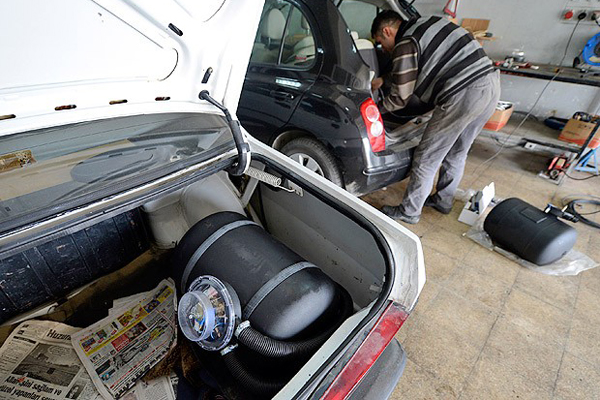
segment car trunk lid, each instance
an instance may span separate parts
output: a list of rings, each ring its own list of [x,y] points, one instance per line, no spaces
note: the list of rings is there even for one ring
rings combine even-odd
[[[157,2],[100,0],[84,1],[69,0],[50,5],[31,0],[0,4],[1,36],[15,39],[3,41],[3,53],[9,61],[0,66],[0,111],[0,135],[60,124],[143,112],[204,110],[215,113],[214,107],[198,98],[200,91],[205,90],[231,110],[236,110],[260,12],[260,4],[250,1],[215,0],[199,3],[188,1]],[[236,35],[231,35],[230,26],[236,26]]]

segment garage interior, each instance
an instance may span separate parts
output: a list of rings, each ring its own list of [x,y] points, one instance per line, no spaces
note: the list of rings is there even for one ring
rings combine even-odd
[[[427,273],[427,282],[415,310],[397,336],[407,353],[408,360],[405,372],[391,399],[591,399],[600,397],[600,318],[600,269],[593,268],[574,276],[550,276],[523,267],[501,255],[486,249],[463,235],[470,227],[457,221],[465,203],[457,200],[450,215],[445,215],[425,206],[419,224],[406,226],[422,239]],[[566,83],[504,73],[501,77],[502,91],[501,100],[513,102],[516,111],[507,125],[498,132],[483,130],[471,149],[460,188],[480,190],[491,182],[495,182],[496,196],[501,199],[517,197],[541,209],[550,203],[560,207],[564,198],[600,196],[600,186],[594,172],[572,172],[558,184],[539,172],[547,170],[552,155],[530,144],[531,150],[523,148],[529,137],[542,144],[559,144],[557,132],[544,125],[544,119],[552,116],[570,118],[575,111],[583,111],[596,115],[600,106],[600,93],[597,82]],[[576,17],[580,11],[593,12],[593,2],[555,0],[521,2],[514,0],[500,2],[464,0],[458,3],[457,18],[488,18],[495,40],[484,42],[483,47],[494,60],[502,60],[511,55],[512,48],[523,51],[527,62],[556,65],[560,62],[570,34],[574,31],[565,54],[563,66],[570,64],[590,38],[598,32],[596,24],[582,23],[574,30],[574,23],[564,20],[566,12],[573,10]],[[575,248],[595,260],[600,260],[600,238],[598,230],[582,223],[571,224],[579,233]],[[401,202],[406,185],[404,181],[362,198],[377,208]],[[419,13],[440,15],[446,0],[417,1]],[[534,117],[520,124],[529,111]],[[597,213],[587,216],[594,221],[600,221]],[[584,79],[593,74],[580,74]]]
[[[501,73],[501,105],[471,147],[458,193],[449,215],[425,206],[417,224],[398,223],[418,237],[418,241],[376,210],[402,203],[409,178],[359,197],[303,170],[266,144],[256,143],[253,168],[243,171],[242,155],[234,167],[196,180],[193,185],[172,187],[123,213],[115,211],[86,220],[86,226],[1,259],[0,300],[10,283],[25,293],[23,310],[0,306],[6,321],[0,328],[0,346],[29,318],[58,322],[80,321],[53,339],[79,343],[79,353],[70,350],[69,360],[84,359],[93,344],[102,349],[118,330],[97,321],[101,313],[119,321],[127,345],[146,332],[139,315],[171,311],[155,331],[176,340],[190,339],[176,351],[167,341],[147,380],[159,379],[173,399],[178,397],[173,388],[181,378],[170,372],[185,365],[198,379],[201,396],[194,391],[179,398],[225,399],[296,398],[300,386],[316,376],[320,362],[332,369],[325,388],[332,398],[359,398],[356,389],[371,368],[389,342],[381,350],[363,372],[343,396],[334,397],[338,379],[377,331],[388,310],[396,313],[393,328],[406,356],[406,365],[390,399],[600,399],[600,179],[596,148],[600,146],[600,0],[412,0],[421,15],[450,17],[472,30]],[[576,212],[560,220],[578,233],[573,249],[591,262],[554,274],[511,259],[499,249],[489,249],[470,238],[471,225],[461,221],[468,210],[467,200],[482,202],[491,183],[494,208],[505,199],[518,198],[542,212]],[[244,322],[240,323],[240,300],[231,287],[212,279],[232,266],[258,265],[271,257],[281,263],[275,274],[246,292]],[[230,360],[239,343],[228,344],[234,334],[270,354],[242,352],[242,361],[258,361],[252,370],[287,377],[273,384],[266,379],[254,393],[233,372],[242,369]],[[267,332],[273,320],[286,315],[293,321],[322,307],[302,328],[282,318],[268,335],[251,329],[249,317],[270,292],[283,287],[287,292],[266,311],[258,309],[255,326],[263,315]],[[51,382],[50,376],[65,386],[42,349],[22,361]],[[331,337],[341,342],[351,333],[362,340],[346,343],[345,354],[313,353]],[[382,237],[401,236],[414,247],[387,247],[372,232],[372,219],[391,231],[377,228]],[[126,394],[149,387],[140,380],[150,367],[131,380],[134,384],[109,393],[103,397],[133,399]],[[61,262],[70,256],[71,275],[46,267],[44,250]],[[128,363],[109,352],[108,361],[93,371],[103,381],[111,378],[111,364]],[[111,145],[110,158],[135,146],[151,146],[127,137]],[[418,301],[413,310],[403,305],[388,286],[410,292]],[[254,281],[234,268],[224,281],[238,283],[243,290]],[[27,152],[15,168],[52,161]],[[210,371],[192,357],[204,351],[219,351],[205,361],[218,367]],[[317,286],[300,283],[278,286],[298,271]],[[75,382],[63,397],[77,399],[87,383]],[[97,259],[97,275],[79,276],[88,261]],[[227,233],[233,246],[206,250]],[[308,293],[304,303],[284,303],[304,290]],[[142,343],[127,354],[132,359],[150,348]],[[21,189],[20,174],[17,179],[4,181],[5,188]],[[163,141],[163,120],[157,117],[155,135]],[[18,385],[31,376],[22,370],[11,384]],[[199,122],[194,123],[194,140],[181,140],[195,149]],[[426,281],[419,295],[422,280],[421,246],[426,270]],[[177,265],[175,286],[165,265]],[[72,169],[82,176],[103,168]],[[177,303],[176,290],[184,293],[189,302]],[[374,388],[366,399],[386,397]],[[226,212],[219,223],[204,218]],[[211,324],[196,308],[198,304],[206,308]],[[388,249],[404,249],[392,257],[383,256]],[[589,203],[565,208],[575,198]],[[357,325],[368,314],[373,326]],[[57,112],[76,108],[74,104],[55,107]],[[198,99],[215,101],[205,89]],[[15,276],[17,267],[35,277]],[[200,210],[197,204],[214,205],[216,210]],[[104,260],[124,262],[125,267],[99,262]],[[327,301],[307,296],[326,292]],[[281,158],[270,164],[267,150]],[[59,299],[48,304],[45,290]],[[29,265],[36,259],[45,275]],[[152,97],[152,102],[167,101],[171,97]],[[286,171],[286,161],[301,171]],[[491,211],[486,203],[476,217]],[[11,319],[26,309],[26,319]],[[584,47],[596,54],[591,59],[584,54]],[[373,367],[382,381],[389,376]],[[0,119],[16,119],[15,114],[0,115]],[[315,390],[310,398],[327,398]],[[333,117],[313,120],[331,124]],[[167,27],[181,37],[177,26]],[[206,265],[195,268],[201,256]],[[124,98],[108,105],[126,104]],[[71,160],[73,165],[86,165],[80,160]],[[202,230],[191,231],[203,220]],[[337,7],[347,0],[333,0]],[[297,379],[286,387],[289,376]],[[226,318],[216,312],[227,309]],[[412,267],[410,275],[400,268]],[[345,322],[344,330],[332,335]],[[138,330],[127,325],[134,320]],[[293,80],[279,79],[290,86]]]

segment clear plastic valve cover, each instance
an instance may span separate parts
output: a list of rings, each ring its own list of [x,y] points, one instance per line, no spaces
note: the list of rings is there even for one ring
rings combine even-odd
[[[181,297],[178,309],[178,320],[183,333],[188,339],[197,343],[205,350],[215,351],[220,350],[226,346],[232,338],[235,326],[236,310],[234,299],[237,300],[237,296],[228,289],[225,284],[215,277],[206,275],[197,278],[193,281],[188,292]]]

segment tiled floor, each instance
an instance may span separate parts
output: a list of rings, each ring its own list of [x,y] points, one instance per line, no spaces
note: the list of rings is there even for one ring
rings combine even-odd
[[[579,276],[561,277],[548,276],[523,268],[501,256],[485,249],[462,235],[468,227],[456,220],[463,203],[456,202],[452,214],[445,216],[426,208],[418,225],[408,225],[421,238],[425,254],[427,281],[416,308],[397,336],[407,352],[408,360],[405,372],[393,395],[392,399],[600,399],[600,268],[583,272]],[[499,149],[484,133],[475,143],[470,153],[461,187],[479,189],[491,181],[496,183],[497,197],[519,197],[542,209],[549,201],[558,206],[564,196],[583,193],[600,196],[600,178],[583,181],[565,180],[561,187],[536,176],[550,157],[533,154],[518,148],[507,148],[492,162],[479,166]],[[600,262],[600,232],[580,223],[573,226],[580,232],[576,248]],[[363,198],[377,207],[386,204],[398,204],[407,182],[402,182]],[[588,175],[577,173],[578,178]]]

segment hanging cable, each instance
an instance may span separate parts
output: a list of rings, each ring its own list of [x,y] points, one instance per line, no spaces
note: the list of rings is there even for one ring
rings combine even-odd
[[[526,115],[516,128],[513,129],[505,141],[506,144],[509,139],[513,136],[516,131],[520,129],[525,122],[532,114],[540,100],[542,99],[543,95],[551,83],[557,78],[561,71],[561,67],[567,55],[569,47],[575,32],[581,20],[578,20],[573,29],[571,33],[566,46],[565,47],[564,53],[559,63],[559,67],[556,72],[552,77],[546,84],[538,96],[535,102]],[[492,160],[498,156],[503,149],[503,146],[496,154],[488,160]]]

